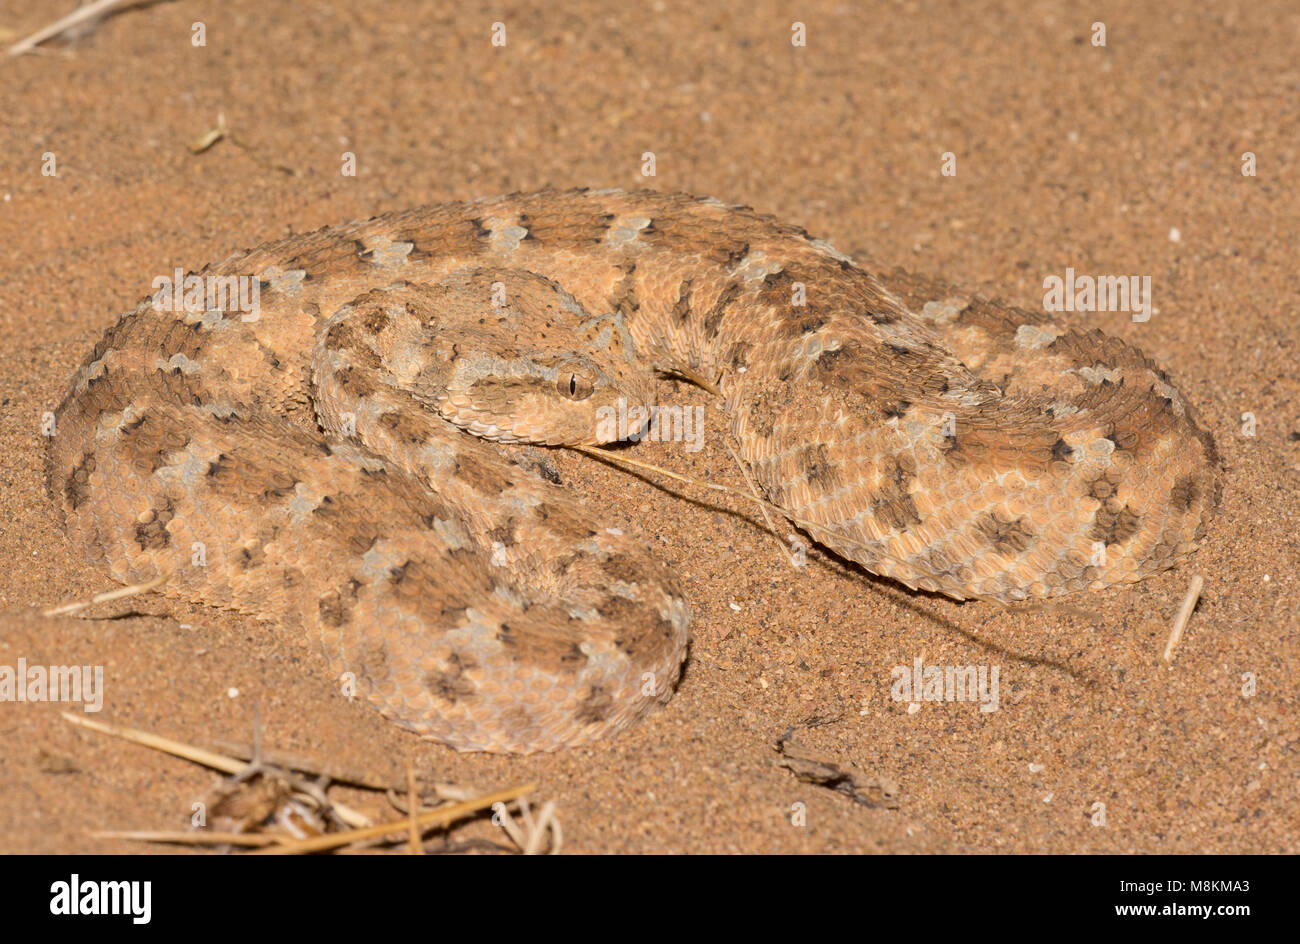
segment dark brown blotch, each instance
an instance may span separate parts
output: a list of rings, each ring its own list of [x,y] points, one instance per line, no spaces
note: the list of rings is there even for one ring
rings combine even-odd
[[[636,293],[636,263],[631,263],[621,280],[612,292],[608,305],[611,310],[626,316],[631,316],[639,309],[640,303]]]
[[[79,463],[68,476],[65,481],[63,490],[66,505],[71,510],[75,511],[89,499],[91,487],[89,479],[96,466],[96,459],[93,452],[86,452]]]
[[[332,324],[327,331],[324,340],[324,347],[328,350],[334,351],[350,349],[358,345],[353,324],[350,320],[344,319]]]
[[[589,523],[580,516],[571,512],[566,506],[541,503],[533,507],[533,516],[545,524],[549,531],[559,537],[574,543],[590,539],[596,535],[597,531],[591,527]]]
[[[428,671],[423,678],[424,687],[436,698],[453,705],[471,698],[477,692],[477,687],[473,681],[466,677],[466,673],[477,668],[477,664],[472,657],[453,652],[449,658],[444,669]]]
[[[358,555],[364,554],[380,539],[381,528],[374,520],[373,512],[367,505],[366,495],[340,495],[334,496],[326,495],[312,511],[313,515],[331,528],[342,538],[347,549]]]
[[[368,374],[350,365],[336,371],[335,378],[341,389],[347,392],[349,396],[358,399],[369,397],[379,389]]]
[[[883,480],[874,497],[873,515],[882,525],[895,530],[904,531],[920,523],[921,519],[909,490],[915,478],[915,460],[905,453],[891,457],[883,472]]]
[[[1121,507],[1113,498],[1104,503],[1096,513],[1089,535],[1092,540],[1101,542],[1108,546],[1122,544],[1133,536],[1140,528],[1141,518],[1128,509],[1127,505]]]
[[[498,542],[505,547],[513,547],[517,542],[516,529],[518,524],[514,516],[508,518],[504,524],[495,527],[488,531],[488,538],[494,542]]]
[[[572,675],[582,670],[590,659],[582,652],[576,635],[557,631],[541,631],[533,627],[519,627],[501,623],[495,638],[515,662],[533,667],[553,675]]]
[[[1088,495],[1103,503],[1114,496],[1120,480],[1120,475],[1117,469],[1102,473],[1088,483]]]
[[[751,245],[747,242],[740,245],[731,247],[723,247],[716,251],[717,258],[721,261],[723,265],[729,268],[733,268],[738,265],[749,253]]]
[[[414,414],[397,411],[391,411],[382,414],[378,420],[381,427],[390,431],[397,439],[409,445],[421,445],[429,438],[429,430],[418,414]]]
[[[603,722],[612,714],[615,706],[614,699],[602,686],[593,686],[588,695],[582,699],[575,714],[576,720],[582,724],[595,724]]]
[[[264,547],[260,544],[256,544],[241,548],[235,558],[236,567],[245,572],[264,565],[266,560]]]
[[[1185,513],[1195,504],[1199,501],[1203,493],[1202,485],[1198,477],[1194,474],[1189,474],[1177,479],[1170,493],[1170,503],[1173,509],[1180,513]]]
[[[135,540],[142,550],[160,550],[167,547],[171,541],[171,535],[165,528],[174,516],[174,503],[168,498],[161,507],[149,509],[147,521],[138,522],[135,529]]]
[[[711,340],[716,336],[719,325],[726,311],[735,301],[743,289],[739,283],[733,282],[727,285],[702,321],[702,327],[705,337]]]
[[[350,621],[352,611],[357,603],[358,591],[361,585],[356,579],[351,579],[338,590],[333,590],[326,594],[319,600],[318,609],[320,620],[325,625],[336,629]]]
[[[391,675],[391,660],[387,645],[382,638],[365,638],[358,647],[355,659],[359,677],[375,680],[385,680]]]
[[[1129,428],[1119,428],[1112,425],[1110,432],[1104,437],[1113,443],[1116,450],[1134,450],[1139,442],[1139,436],[1136,430]]]
[[[762,390],[742,404],[742,410],[747,416],[751,430],[755,435],[764,439],[770,439],[774,433],[776,424],[779,415],[778,398],[768,391],[766,396]]]
[[[804,448],[799,455],[798,462],[804,476],[809,483],[823,490],[832,490],[839,484],[840,476],[830,459],[827,445],[819,443]]]
[[[793,327],[796,332],[802,336],[814,334],[826,324],[828,319],[821,313],[814,310],[803,314],[795,320]]]
[[[631,555],[620,553],[614,553],[600,563],[600,568],[607,575],[611,581],[620,581],[628,583],[635,583],[644,576],[644,565],[639,562]]]
[[[655,651],[663,645],[665,640],[672,639],[674,630],[671,622],[648,608],[641,602],[611,595],[596,608],[602,617],[617,631],[614,641],[616,647],[627,656],[634,659]]]
[[[823,382],[839,373],[850,359],[850,352],[843,347],[830,350],[825,350],[814,360],[813,371]]]
[[[171,426],[147,414],[143,414],[121,428],[121,443],[125,459],[137,474],[144,476],[151,475],[166,463],[165,455],[184,449],[189,443],[189,436],[183,429]]]
[[[693,284],[690,279],[686,279],[679,285],[676,300],[673,305],[672,314],[677,323],[687,321],[691,313],[691,299]]]
[[[749,357],[752,350],[752,346],[749,342],[741,341],[732,345],[725,356],[725,360],[732,370],[739,370],[740,368],[749,366]]]
[[[372,334],[378,334],[388,327],[390,323],[389,315],[381,308],[372,308],[362,317],[362,325],[364,329]]]
[[[454,475],[463,481],[480,494],[493,497],[498,496],[515,483],[496,465],[482,462],[472,454],[467,453],[460,456],[455,460]]]
[[[987,539],[989,544],[997,551],[1008,556],[1026,551],[1032,544],[1033,532],[1022,518],[1009,519],[998,513],[991,513],[983,516],[976,522],[976,529]]]

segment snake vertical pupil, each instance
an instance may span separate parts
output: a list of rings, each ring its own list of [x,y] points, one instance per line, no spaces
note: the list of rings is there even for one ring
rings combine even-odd
[[[583,401],[594,393],[594,384],[593,379],[587,376],[582,370],[578,369],[560,373],[556,380],[557,391],[562,395],[574,401]]]

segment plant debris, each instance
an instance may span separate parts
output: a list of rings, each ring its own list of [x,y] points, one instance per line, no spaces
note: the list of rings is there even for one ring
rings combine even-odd
[[[872,808],[897,809],[902,788],[897,782],[884,777],[875,777],[840,765],[834,758],[798,744],[792,738],[793,728],[776,740],[774,747],[781,756],[780,765],[790,770],[797,779],[844,794],[860,804]]]
[[[167,752],[224,773],[198,806],[202,813],[189,830],[94,831],[93,837],[216,846],[227,852],[243,846],[271,854],[294,854],[324,851],[355,852],[405,842],[414,854],[486,851],[531,854],[559,854],[563,837],[553,802],[546,802],[535,815],[526,798],[535,788],[531,783],[479,795],[460,787],[437,783],[421,788],[413,768],[408,768],[404,786],[382,777],[352,772],[335,772],[309,760],[287,758],[262,749],[260,717],[255,725],[254,743],[243,760],[145,732],[121,727],[63,712],[69,722]],[[400,817],[376,825],[369,817],[328,796],[329,787],[337,782],[386,794]],[[489,811],[510,844],[481,839],[452,843],[444,836],[426,836]]]

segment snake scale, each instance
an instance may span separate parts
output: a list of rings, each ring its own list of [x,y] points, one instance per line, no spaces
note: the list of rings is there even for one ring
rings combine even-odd
[[[128,584],[170,575],[161,592],[301,628],[317,640],[330,664],[389,718],[424,737],[464,750],[527,753],[581,744],[624,727],[672,694],[687,646],[689,611],[676,577],[637,542],[576,502],[529,450],[492,443],[597,444],[597,411],[620,403],[653,407],[656,374],[679,374],[713,390],[758,490],[817,541],[879,575],[952,597],[1012,602],[1134,581],[1170,566],[1198,546],[1219,496],[1220,465],[1212,440],[1162,369],[1123,341],[905,274],[875,275],[799,228],[743,208],[683,195],[584,190],[513,195],[393,213],[263,244],[197,274],[256,278],[259,313],[143,301],[113,326],[84,361],[59,409],[47,452],[47,483],[74,542],[115,579]]]

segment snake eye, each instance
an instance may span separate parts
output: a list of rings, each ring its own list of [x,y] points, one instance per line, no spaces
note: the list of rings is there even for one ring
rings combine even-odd
[[[557,391],[563,396],[571,400],[578,401],[584,400],[591,396],[594,391],[594,383],[589,370],[581,365],[566,365],[559,373],[556,383]]]

